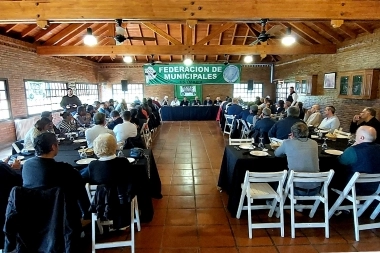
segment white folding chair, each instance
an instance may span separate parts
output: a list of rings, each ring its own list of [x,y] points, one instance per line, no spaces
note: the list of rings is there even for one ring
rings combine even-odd
[[[355,236],[355,240],[359,242],[359,231],[364,230],[376,228],[380,228],[380,222],[365,224],[360,224],[358,219],[371,204],[375,200],[380,201],[380,174],[368,174],[356,172],[347,184],[345,188],[341,191],[336,189],[331,189],[340,195],[334,204],[329,211],[329,219],[333,215],[336,210],[344,210],[353,209],[353,213]],[[379,186],[376,192],[370,195],[356,195],[356,184],[358,183],[362,184],[369,183],[379,183]],[[380,202],[376,209],[372,213],[370,217],[373,221],[376,218],[380,211]],[[345,198],[352,203],[352,205],[340,206]],[[360,201],[364,201],[364,203],[360,204]]]
[[[288,171],[262,173],[256,172],[249,172],[247,169],[245,176],[244,182],[242,185],[242,191],[238,208],[236,216],[239,220],[242,210],[248,210],[248,226],[249,238],[252,239],[252,229],[263,228],[280,228],[281,232],[281,237],[284,237],[284,228],[283,205],[283,186]],[[274,211],[278,201],[280,204],[280,222],[274,223],[258,223],[256,224],[252,223],[251,212],[253,210],[266,209],[270,210],[268,214],[269,217],[272,217]],[[264,205],[252,205],[254,199],[272,199],[271,205],[266,204]],[[267,182],[278,182],[277,192]],[[245,196],[247,199],[247,206],[244,206],[244,202]]]
[[[130,226],[131,234],[131,239],[129,240],[111,242],[101,243],[96,243],[96,238],[95,223],[98,226],[100,234],[103,234],[103,226],[107,225],[111,225],[114,223],[111,221],[102,221],[97,217],[96,213],[92,213],[92,222],[91,220],[92,228],[92,253],[95,253],[97,249],[109,248],[131,246],[131,252],[133,253],[135,252],[134,243],[134,224],[136,223],[138,232],[141,230],[138,205],[137,199],[136,195],[131,202],[131,222]],[[90,185],[88,182],[85,187],[86,187],[87,194],[91,203],[96,191],[97,185]]]
[[[232,131],[233,124],[235,117],[234,115],[230,115],[224,114],[225,118],[225,124],[224,128],[223,135],[226,134],[230,135]],[[231,123],[228,121],[231,120]],[[228,130],[227,128],[228,126]]]
[[[234,145],[247,144],[251,144],[252,140],[250,139],[233,139],[229,138],[229,145]]]
[[[329,228],[328,205],[328,187],[334,174],[334,170],[330,170],[329,172],[319,172],[315,173],[297,172],[290,170],[288,174],[288,178],[284,192],[284,202],[288,196],[291,204],[290,206],[284,206],[284,209],[291,209],[291,237],[295,239],[295,228],[305,228],[316,227],[325,228],[325,237],[329,239]],[[311,209],[308,217],[313,218],[316,211],[321,201],[324,205],[325,222],[303,223],[295,223],[295,208],[307,209]],[[312,196],[298,196],[294,195],[294,186],[296,182],[311,183],[321,183],[321,189],[316,195]],[[297,201],[303,201],[305,200],[310,201],[314,201],[314,204],[312,205],[297,204]]]
[[[250,129],[248,126],[246,121],[242,119],[239,121],[242,123],[241,138],[242,139],[244,138],[248,138],[248,136],[251,130]]]
[[[151,132],[150,132],[148,127],[148,123],[146,123],[148,122],[144,123],[140,131],[140,135],[144,140],[145,145],[147,149],[149,148],[152,143],[152,141]]]

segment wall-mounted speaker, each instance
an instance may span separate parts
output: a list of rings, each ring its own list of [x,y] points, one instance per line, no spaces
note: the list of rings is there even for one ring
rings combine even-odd
[[[122,91],[128,91],[128,81],[126,80],[121,80]]]
[[[253,80],[248,80],[248,90],[252,91],[253,89]]]

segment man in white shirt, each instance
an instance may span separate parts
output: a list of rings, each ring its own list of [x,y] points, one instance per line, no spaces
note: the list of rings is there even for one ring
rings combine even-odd
[[[304,119],[305,123],[309,126],[311,125],[315,127],[316,127],[320,124],[322,120],[322,116],[320,112],[319,113],[320,107],[318,104],[314,104],[311,109],[308,110],[305,114]]]
[[[109,133],[115,136],[114,132],[111,130],[105,127],[106,119],[106,117],[104,113],[99,113],[99,112],[95,114],[93,118],[95,124],[96,125],[89,129],[88,128],[85,132],[85,135],[88,147],[91,148],[93,147],[93,142],[100,134],[105,133]]]
[[[131,116],[131,115],[130,111],[125,111],[123,114],[123,121],[125,121],[121,124],[116,125],[113,130],[114,134],[115,132],[117,142],[125,142],[125,140],[131,137],[136,137],[137,135],[137,126],[130,122]]]
[[[177,97],[174,97],[174,99],[171,103],[170,105],[173,106],[180,106],[180,102],[178,101]]]
[[[290,87],[289,92],[290,90],[290,93],[287,99],[285,100],[291,102],[291,106],[295,106],[296,102],[297,104],[298,98],[298,94],[294,91],[294,87]]]
[[[333,115],[335,114],[335,108],[332,106],[327,106],[325,109],[325,114],[326,118],[324,118],[318,128],[323,129],[330,130],[328,131],[333,132],[334,130],[339,128],[340,124],[340,122],[337,116]]]

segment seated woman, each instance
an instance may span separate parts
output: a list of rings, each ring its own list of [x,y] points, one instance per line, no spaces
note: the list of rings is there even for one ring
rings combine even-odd
[[[127,104],[124,98],[120,100],[122,101],[115,107],[115,110],[119,112],[121,116],[123,113],[123,112],[128,110]]]
[[[48,132],[51,127],[52,122],[50,119],[43,117],[35,123],[34,127],[29,130],[25,136],[24,143],[24,148],[22,149],[30,150],[34,150],[34,138],[45,132]]]
[[[58,127],[62,134],[63,133],[67,133],[72,132],[77,130],[77,128],[76,124],[73,120],[73,116],[69,113],[68,112],[64,112],[59,115],[64,119],[58,124]]]

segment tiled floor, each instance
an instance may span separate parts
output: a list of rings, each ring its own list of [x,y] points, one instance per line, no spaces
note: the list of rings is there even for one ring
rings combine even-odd
[[[254,230],[254,239],[248,239],[247,219],[245,214],[241,219],[232,218],[226,208],[228,196],[225,192],[220,193],[216,188],[225,143],[217,122],[165,122],[154,141],[154,154],[161,178],[163,198],[159,200],[154,200],[155,215],[153,221],[148,224],[143,224],[141,231],[136,233],[136,253],[148,252],[153,253],[210,253],[214,252],[223,253],[244,253],[261,252],[265,253],[284,252],[332,252],[355,251],[371,251],[380,250],[380,229],[360,232],[361,242],[355,242],[351,216],[332,218],[330,226],[330,239],[325,239],[323,229],[296,229],[296,239],[290,239],[290,215],[287,211],[285,217],[286,222],[285,237],[280,237],[278,229],[262,229]],[[267,221],[267,211],[254,212],[253,219]],[[105,250],[96,252],[130,252],[130,248]],[[308,220],[307,214],[297,213],[297,220]],[[311,221],[323,218],[319,212]]]

